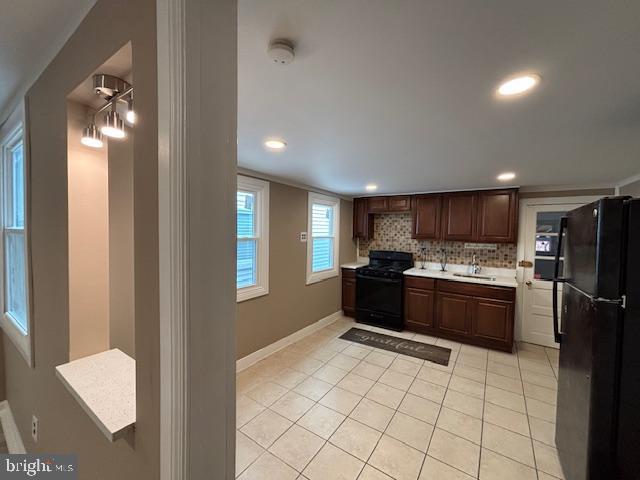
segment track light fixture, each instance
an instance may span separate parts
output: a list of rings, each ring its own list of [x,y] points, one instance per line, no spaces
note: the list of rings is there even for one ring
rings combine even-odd
[[[126,137],[126,132],[124,126],[124,121],[121,117],[117,107],[121,103],[126,105],[126,119],[129,124],[133,125],[137,119],[133,108],[133,86],[124,80],[117,77],[105,74],[96,74],[93,79],[95,93],[106,100],[106,103],[93,114],[91,122],[83,131],[81,143],[92,148],[101,148],[103,145],[103,135],[115,139],[121,139]],[[106,111],[98,130],[95,118],[100,115]]]

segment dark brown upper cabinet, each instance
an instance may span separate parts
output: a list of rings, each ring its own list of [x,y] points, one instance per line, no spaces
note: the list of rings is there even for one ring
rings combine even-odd
[[[442,196],[438,195],[414,195],[412,201],[412,238],[417,239],[436,239],[440,238]]]
[[[518,189],[493,190],[409,195],[386,196],[359,198],[354,199],[354,238],[368,239],[373,238],[374,213],[391,213],[412,211],[412,238],[422,240],[442,240],[495,243],[516,243],[518,223]]]
[[[477,233],[477,214],[478,192],[460,192],[458,193],[449,193],[443,195],[442,222],[442,239],[446,240],[465,241],[476,241]]]
[[[401,196],[394,196],[388,197],[388,212],[407,212],[411,210],[411,196],[407,195],[403,195]]]
[[[373,238],[373,228],[374,224],[373,219],[368,210],[368,198],[355,198],[353,205],[353,238],[368,239]]]
[[[388,204],[388,197],[370,197],[367,199],[368,203],[368,213],[383,213],[388,212],[389,207]]]
[[[479,242],[502,243],[515,243],[517,239],[518,199],[517,190],[491,190],[478,192],[478,216],[477,239]]]

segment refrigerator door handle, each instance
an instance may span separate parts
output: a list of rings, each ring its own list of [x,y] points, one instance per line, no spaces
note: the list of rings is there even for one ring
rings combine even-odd
[[[562,334],[559,330],[558,305],[557,292],[558,294],[558,283],[564,283],[566,279],[559,277],[560,259],[563,237],[565,231],[567,226],[567,217],[562,217],[561,219],[558,237],[558,241],[554,265],[554,274],[552,286],[552,302],[553,316],[554,338],[556,343],[560,344],[562,339]]]

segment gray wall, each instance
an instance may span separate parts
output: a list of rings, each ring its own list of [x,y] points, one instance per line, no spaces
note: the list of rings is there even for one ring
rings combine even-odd
[[[269,247],[269,294],[264,296],[238,303],[237,326],[237,357],[241,358],[297,331],[341,309],[341,279],[336,277],[306,286],[306,274],[307,244],[299,241],[298,234],[307,230],[308,191],[275,182],[270,182]],[[342,200],[340,211],[340,263],[355,261],[356,256],[356,246],[352,237],[352,202]]]
[[[6,393],[27,450],[34,452],[71,452],[79,454],[81,480],[125,479],[157,480],[159,476],[159,396],[160,375],[159,360],[157,160],[158,143],[157,131],[156,0],[98,0],[95,6],[59,53],[28,92],[27,129],[31,184],[27,202],[31,249],[35,368],[29,368],[11,342],[4,338],[4,362],[6,369]],[[136,330],[145,334],[136,337],[137,383],[137,419],[134,445],[121,441],[110,443],[55,376],[54,367],[69,360],[69,303],[67,193],[67,95],[117,50],[130,41],[133,53],[133,77],[136,81],[136,104],[141,120],[136,127],[134,151],[134,203]],[[39,417],[39,442],[34,444],[30,434],[31,414]]]

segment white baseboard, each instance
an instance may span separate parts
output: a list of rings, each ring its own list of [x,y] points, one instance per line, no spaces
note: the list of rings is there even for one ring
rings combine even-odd
[[[292,344],[334,322],[343,315],[342,309],[322,319],[298,331],[240,359],[236,363],[236,371],[240,372],[278,351]]]
[[[0,421],[9,452],[11,454],[22,454],[26,453],[25,448],[20,435],[8,402],[4,401],[0,402]]]

